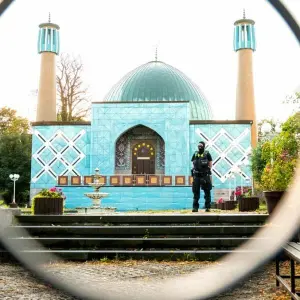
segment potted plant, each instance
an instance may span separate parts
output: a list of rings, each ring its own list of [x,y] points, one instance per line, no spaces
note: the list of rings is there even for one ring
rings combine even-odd
[[[252,192],[252,188],[250,187],[237,187],[236,194],[238,202],[239,210],[240,211],[254,211],[258,209],[259,207],[259,197],[253,195]]]
[[[264,190],[263,192],[266,199],[267,207],[269,215],[274,209],[277,205],[285,191],[288,187],[293,176],[296,163],[296,160],[286,161],[281,160],[283,159],[278,159],[272,163],[274,164],[267,164],[262,175],[261,184]]]
[[[216,203],[216,205],[217,209],[224,210],[225,209],[224,205],[224,201],[223,198],[219,198]]]
[[[55,187],[49,189],[45,189],[41,190],[33,199],[32,204],[33,215],[61,215],[63,214],[64,202],[65,198],[66,198],[62,191],[62,189],[58,189]]]
[[[260,185],[264,193],[269,214],[272,212],[280,200],[285,190],[287,190],[293,177],[296,166],[296,162],[299,151],[299,143],[297,134],[300,132],[300,113],[297,113],[288,119],[282,126],[282,131],[271,141],[264,143],[262,150],[262,157],[266,162],[265,166],[262,172]]]
[[[235,191],[232,191],[231,196],[230,194],[229,200],[225,201],[224,202],[224,209],[227,210],[234,210],[236,206],[236,201],[234,199],[234,195]]]

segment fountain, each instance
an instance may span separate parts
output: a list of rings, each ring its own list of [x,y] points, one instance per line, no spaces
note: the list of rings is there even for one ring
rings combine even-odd
[[[95,208],[97,211],[98,212],[102,212],[115,211],[116,209],[117,208],[105,207],[101,207],[101,199],[108,196],[109,195],[108,193],[104,193],[99,191],[101,187],[105,184],[104,182],[100,183],[100,178],[104,176],[100,175],[99,170],[98,168],[95,169],[95,173],[93,176],[93,181],[92,183],[88,183],[88,185],[94,188],[94,190],[93,192],[85,193],[84,195],[91,199],[92,199],[92,207],[89,207],[94,210]]]

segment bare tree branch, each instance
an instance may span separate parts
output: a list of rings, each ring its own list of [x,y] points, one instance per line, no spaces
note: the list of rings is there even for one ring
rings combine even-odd
[[[57,84],[58,104],[58,116],[61,121],[77,121],[81,120],[86,117],[89,112],[90,108],[90,104],[91,100],[88,94],[88,88],[84,86],[82,78],[83,66],[80,57],[72,57],[68,54],[61,54],[59,62],[57,67],[59,72],[56,77]]]

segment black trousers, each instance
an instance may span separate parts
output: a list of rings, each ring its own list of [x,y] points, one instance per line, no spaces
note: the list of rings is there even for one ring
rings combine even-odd
[[[205,208],[206,208],[210,209],[211,205],[211,194],[212,184],[210,178],[210,176],[206,175],[208,176],[198,177],[194,176],[193,178],[193,182],[192,189],[194,195],[193,200],[193,209],[199,209],[200,189],[202,188],[203,192],[204,190]]]

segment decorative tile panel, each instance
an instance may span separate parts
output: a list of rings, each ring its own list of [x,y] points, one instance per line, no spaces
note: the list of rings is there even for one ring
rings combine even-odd
[[[202,140],[206,143],[206,149],[211,153],[213,160],[213,184],[215,188],[227,188],[234,186],[229,178],[232,173],[232,167],[237,166],[241,169],[241,173],[235,174],[237,182],[249,181],[251,177],[251,171],[249,166],[244,166],[243,163],[248,157],[251,152],[251,124],[200,124],[194,125],[190,125],[190,158],[197,149],[198,142]]]
[[[116,104],[106,103],[92,103],[93,118],[91,128],[92,142],[91,153],[92,157],[91,162],[92,169],[100,168],[102,174],[114,174],[115,168],[116,157],[115,159],[116,148],[120,145],[117,141],[124,133],[140,125],[145,126],[154,131],[160,136],[164,143],[160,142],[158,149],[160,149],[159,153],[166,156],[164,160],[158,153],[157,161],[162,171],[164,167],[164,173],[170,175],[188,175],[189,171],[189,166],[188,162],[189,150],[188,142],[189,138],[189,103],[167,103],[120,103]],[[126,157],[125,150],[121,147],[122,155]],[[177,115],[181,116],[179,121]]]
[[[89,153],[90,149],[89,139],[87,133],[90,129],[90,126],[86,125],[74,126],[69,125],[59,126],[35,126],[33,131],[32,154],[31,183],[31,188],[37,188],[41,187],[46,188],[49,186],[57,184],[58,176],[80,176],[90,173],[89,163],[86,158]]]

